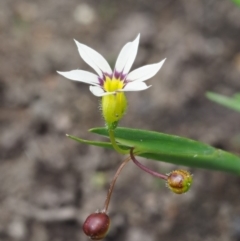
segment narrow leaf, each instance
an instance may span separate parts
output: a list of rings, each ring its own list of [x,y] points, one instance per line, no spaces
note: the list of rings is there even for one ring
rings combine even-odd
[[[240,0],[232,0],[232,2],[236,4],[238,6],[240,6]]]
[[[240,94],[236,94],[231,98],[232,97],[227,97],[223,95],[218,94],[210,92],[209,91],[206,95],[208,99],[209,99],[213,101],[226,107],[230,108],[239,112],[240,112]]]
[[[104,142],[92,141],[86,140],[70,135],[67,134],[66,136],[71,139],[77,141],[77,142],[85,144],[90,145],[106,148],[111,149],[113,149],[112,144],[109,142]],[[129,149],[131,148],[123,145],[118,145],[123,149]]]
[[[125,128],[117,128],[115,131],[115,136],[117,141],[122,145],[126,147],[134,147],[135,152],[140,153],[137,155],[155,160],[186,166],[201,168],[224,171],[234,173],[240,175],[240,158],[232,154],[216,148],[210,146],[200,142],[177,136],[171,135],[150,131],[133,129]],[[103,136],[108,137],[108,132],[106,128],[96,128],[89,130],[92,132]]]

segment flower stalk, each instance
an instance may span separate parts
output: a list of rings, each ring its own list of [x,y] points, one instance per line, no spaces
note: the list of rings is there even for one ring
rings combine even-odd
[[[130,156],[132,160],[139,168],[153,176],[161,179],[166,180],[168,179],[168,176],[154,171],[148,168],[139,162],[137,160],[135,157],[133,152],[134,148],[131,148],[130,152]]]
[[[109,129],[109,135],[111,143],[113,147],[118,153],[123,154],[128,154],[129,152],[128,150],[124,150],[119,147],[116,142],[114,134],[114,130],[110,128]]]
[[[105,202],[103,210],[100,212],[102,212],[106,213],[108,209],[112,194],[116,181],[121,172],[124,167],[131,159],[131,157],[129,157],[125,159],[119,167],[116,173],[115,174],[113,179],[110,185],[107,196]]]

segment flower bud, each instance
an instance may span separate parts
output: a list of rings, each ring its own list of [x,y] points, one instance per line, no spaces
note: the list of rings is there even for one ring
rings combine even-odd
[[[176,171],[172,171],[168,176],[167,183],[167,187],[173,192],[177,194],[181,194],[186,192],[190,189],[192,182],[192,176],[188,171],[184,170],[174,170]]]
[[[86,235],[93,240],[99,240],[103,239],[106,235],[109,229],[110,223],[110,219],[108,215],[106,213],[102,212],[99,213],[94,213],[88,216],[83,225],[83,230]]]

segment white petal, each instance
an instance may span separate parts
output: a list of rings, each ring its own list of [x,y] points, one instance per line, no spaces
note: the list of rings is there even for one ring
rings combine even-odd
[[[121,91],[139,91],[147,89],[151,87],[152,86],[148,86],[144,83],[146,82],[131,82],[127,84]]]
[[[101,87],[97,86],[90,86],[90,88],[89,88],[92,93],[96,96],[99,97],[112,94],[116,93],[114,92],[104,92],[104,91]]]
[[[106,73],[110,75],[112,74],[112,72],[111,68],[105,58],[97,52],[91,48],[85,45],[78,42],[79,41],[74,40],[78,48],[79,53],[83,60],[89,65],[97,72],[100,77],[103,77],[103,73]]]
[[[126,74],[129,72],[136,57],[137,52],[139,43],[140,34],[138,34],[138,35],[134,41],[126,44],[125,45],[120,52],[115,65],[115,71],[118,71],[116,72]]]
[[[144,81],[151,78],[152,77],[159,71],[163,64],[166,59],[165,59],[160,62],[155,64],[147,65],[139,68],[129,73],[126,78],[128,82],[129,81]]]
[[[56,72],[63,76],[71,80],[78,81],[89,84],[99,85],[99,77],[96,75],[92,73],[86,71],[80,70],[71,70],[73,71],[63,72],[58,71]]]

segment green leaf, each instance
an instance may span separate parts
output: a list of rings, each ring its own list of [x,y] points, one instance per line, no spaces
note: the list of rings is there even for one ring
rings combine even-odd
[[[240,158],[230,153],[220,150],[199,142],[182,137],[150,131],[125,128],[117,128],[115,131],[115,137],[121,148],[128,149],[134,147],[134,151],[136,155],[155,160],[181,165],[198,168],[202,168],[229,172],[240,175]],[[105,148],[113,148],[110,142],[102,142],[88,141],[72,136],[68,136],[71,138],[85,144],[93,145]],[[89,131],[103,136],[108,137],[108,130],[105,128],[94,128]]]
[[[240,112],[240,94],[238,93],[236,94],[232,97],[227,97],[223,95],[218,94],[210,92],[209,91],[206,95],[208,99],[212,100],[213,101],[226,107],[230,108],[239,112]]]
[[[240,6],[240,0],[232,0],[232,2],[239,6]]]
[[[104,142],[92,141],[86,140],[70,135],[67,134],[66,136],[73,140],[77,141],[77,142],[85,144],[90,145],[106,148],[111,149],[115,149],[111,146],[113,145],[109,142]],[[129,149],[130,151],[130,147],[125,146],[123,145],[119,145],[119,147],[123,148],[121,149],[127,149],[125,150]]]

